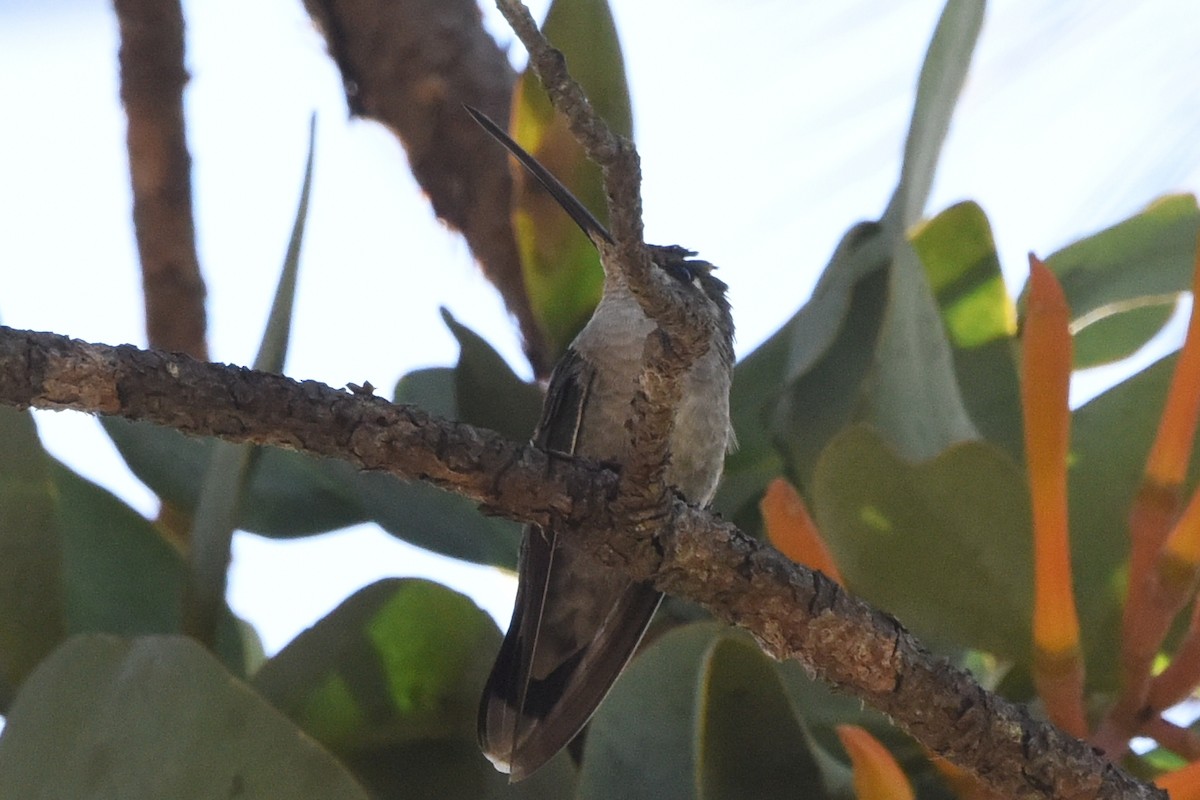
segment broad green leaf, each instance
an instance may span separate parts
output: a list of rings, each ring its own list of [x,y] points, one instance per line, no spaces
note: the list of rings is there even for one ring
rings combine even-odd
[[[337,462],[274,448],[265,448],[253,474],[238,516],[237,528],[280,538],[315,534],[363,521],[364,515],[352,487],[346,486]],[[101,423],[134,474],[163,499],[190,513],[196,508],[200,489],[215,440],[188,437],[172,429],[106,416]]]
[[[804,730],[789,703],[779,679],[776,666],[756,646],[740,637],[725,637],[718,642],[708,660],[701,701],[699,757],[701,774],[699,797],[709,800],[750,798],[793,798],[800,796],[817,800],[826,796],[823,773]]]
[[[1169,303],[1176,294],[1191,289],[1200,213],[1194,195],[1177,195],[1162,198],[1137,215],[1063,249],[1046,259],[1046,263],[1057,275],[1066,295],[1076,324],[1129,310],[1129,302],[1146,299]],[[1089,364],[1116,360],[1134,344],[1123,334],[1110,342],[1088,343]],[[1147,328],[1142,344],[1156,332]]]
[[[600,296],[603,277],[598,255],[589,240],[533,179],[519,171],[514,173],[516,186],[513,220],[525,283],[535,315],[555,355],[560,354],[587,321]],[[607,0],[553,0],[542,28],[549,39],[566,57],[572,76],[582,85],[598,114],[620,135],[632,137],[632,115],[620,45]],[[528,67],[515,86],[510,127],[513,138],[558,177],[604,224],[607,220],[607,207],[599,168],[587,160],[564,121],[553,109],[536,75]]]
[[[27,681],[10,713],[0,743],[0,796],[17,798],[56,797],[89,800],[160,797],[181,800],[227,797],[345,800],[367,800],[367,794],[335,760],[248,687],[229,674],[196,642],[182,637],[145,637],[128,641],[104,634],[74,637],[53,653]]]
[[[846,431],[831,442],[817,468],[812,490],[817,521],[847,582],[855,592],[898,617],[920,637],[943,648],[976,648],[1022,662],[1028,657],[1032,587],[1032,554],[1030,511],[1024,476],[1002,452],[983,442],[961,443],[932,459],[914,465],[899,457],[879,435],[860,425]]]
[[[944,140],[967,73],[983,19],[985,0],[948,0],[941,15],[925,57],[918,82],[916,99],[905,148],[900,181],[882,221],[895,232],[903,232],[919,220],[928,196]]]
[[[1072,323],[1074,350],[1074,369],[1080,369],[1104,365],[1132,356],[1163,328],[1176,310],[1181,293],[1143,297],[1120,303],[1114,303]]]
[[[184,594],[184,631],[208,644],[214,639],[220,610],[224,603],[232,537],[238,523],[240,507],[245,499],[251,474],[263,451],[255,445],[218,441],[214,443],[193,515],[189,540],[189,575]],[[265,331],[253,367],[260,371],[281,373],[286,357],[303,236],[310,198],[314,159],[316,114],[310,118],[309,144],[299,204]]]
[[[1023,440],[1018,378],[1015,355],[1016,311],[1005,285],[991,229],[981,208],[971,201],[953,206],[914,229],[912,240],[937,303],[952,352],[956,374],[964,402],[972,420],[985,438],[1001,446],[1018,463],[1023,461]]]
[[[657,800],[691,799],[698,795],[700,776],[697,748],[696,718],[699,711],[699,686],[704,662],[723,634],[722,627],[714,623],[696,623],[671,630],[652,643],[629,664],[589,724],[580,775],[579,798],[583,800],[618,797],[629,799],[650,798]]]
[[[807,486],[818,458],[826,443],[860,413],[860,396],[873,359],[888,298],[889,271],[884,238],[877,224],[862,224],[852,229],[842,241],[810,300],[777,335],[787,337],[789,350],[776,386],[750,402],[762,403],[769,411],[769,428],[775,443],[797,475],[801,486]],[[754,382],[766,384],[769,375],[762,375]],[[735,389],[740,389],[738,376],[735,372]]]
[[[515,569],[521,534],[521,526],[508,520],[485,516],[472,501],[422,482],[406,482],[386,473],[358,473],[354,482],[364,514],[390,534],[415,545],[443,555],[477,563]]]
[[[887,266],[879,249],[878,225],[863,223],[848,231],[808,303],[771,337],[736,365],[730,395],[731,415],[739,447],[726,458],[724,475],[714,506],[749,532],[758,529],[757,504],[769,480],[782,473],[786,453],[800,473],[807,476],[825,441],[844,425],[853,404],[852,395],[863,370],[862,357],[877,328],[862,325],[860,320],[876,321],[882,300],[876,287]],[[856,326],[844,325],[850,317],[860,321]]]
[[[981,20],[983,3],[978,0],[951,0],[944,11],[923,66],[899,184],[881,222],[857,225],[845,235],[807,305],[781,330],[791,349],[784,359],[775,340],[769,342],[771,358],[759,361],[764,372],[746,384],[760,384],[783,363],[777,390],[750,401],[766,409],[775,443],[802,485],[807,485],[818,455],[833,435],[855,420],[873,423],[908,459],[930,458],[956,442],[978,436],[962,400],[954,369],[954,361],[931,290],[905,232],[921,214],[953,107],[965,76]],[[771,462],[766,448],[756,446],[746,461],[763,473]],[[740,498],[751,492],[740,486]]]
[[[517,442],[529,439],[539,418],[542,404],[542,392],[537,386],[521,380],[488,342],[455,319],[444,308],[441,316],[460,344],[460,356],[454,372],[454,385],[458,411],[456,418],[474,425],[494,430]]]
[[[254,680],[255,687],[310,734],[337,752],[429,739],[474,737],[478,704],[492,656],[498,650],[501,638],[494,622],[467,597],[425,579],[384,579],[358,591],[313,627],[304,632],[261,668]]]
[[[0,463],[0,712],[7,708],[17,688],[25,678],[65,635],[65,604],[63,590],[63,544],[55,513],[58,496],[50,476],[50,461],[39,440],[31,413],[10,408],[0,408],[0,437],[4,450]]]
[[[959,442],[978,438],[978,434],[967,413],[955,373],[953,355],[940,319],[937,307],[916,255],[908,241],[896,245],[889,275],[888,301],[871,370],[864,383],[862,399],[863,410],[859,418],[872,424],[886,435],[890,443],[909,460],[920,460],[930,458]]]
[[[949,0],[943,11],[922,65],[899,183],[881,222],[890,260],[888,298],[874,359],[862,399],[862,419],[874,423],[904,456],[914,460],[930,458],[956,442],[977,437],[964,405],[955,376],[952,352],[939,321],[937,305],[906,233],[922,214],[951,117],[966,75],[983,17],[984,0]]]
[[[382,473],[363,473],[353,479],[364,513],[394,536],[434,552],[468,561],[514,569],[521,535],[521,526],[507,520],[484,516],[472,501],[419,482],[406,482]],[[447,316],[447,321],[462,347],[458,367],[416,370],[402,377],[396,387],[394,402],[414,404],[429,412],[449,419],[479,417],[478,423],[499,430],[520,441],[529,438],[541,403],[541,391],[520,381],[488,343]],[[506,394],[497,407],[506,410],[502,413],[524,418],[518,421],[494,418],[488,404],[494,401],[492,390]]]
[[[429,413],[448,419],[456,418],[458,405],[456,393],[455,369],[445,367],[433,367],[415,370],[402,376],[395,387],[393,398],[395,403],[417,405]]]
[[[723,625],[701,621],[670,630],[644,649],[619,679],[588,727],[580,778],[579,798],[693,798],[797,796],[823,797],[823,781],[815,755],[771,664],[752,644]]]
[[[183,558],[149,522],[108,491],[92,483],[55,461],[50,467],[56,496],[57,524],[62,533],[67,622],[70,633],[108,633],[133,636],[144,634],[172,634],[180,631],[180,607],[185,570]],[[238,673],[245,669],[242,640],[236,620],[226,608],[218,629],[217,652],[230,669]]]
[[[359,471],[339,460],[314,458],[274,448],[265,448],[252,477],[237,528],[276,538],[306,536],[373,520],[388,532],[411,543],[451,557],[510,568],[515,566],[521,528],[510,521],[483,516],[472,501],[419,482],[407,482],[385,473]],[[194,508],[212,441],[186,437],[173,430],[109,417],[102,422],[135,473],[157,493],[187,511]]]
[[[360,590],[264,665],[254,680],[255,686],[305,731],[343,758],[378,797],[476,797],[488,793],[506,797],[507,782],[481,754],[475,741],[477,708],[490,665],[501,639],[494,622],[469,599],[433,582],[411,579],[386,579]],[[544,789],[555,784],[558,796],[569,795],[574,778],[564,756],[538,775]]]

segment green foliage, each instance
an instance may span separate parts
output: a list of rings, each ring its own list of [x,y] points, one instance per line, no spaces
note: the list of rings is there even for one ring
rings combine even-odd
[[[485,760],[475,743],[476,710],[491,661],[502,637],[490,617],[465,597],[426,580],[383,580],[359,591],[266,663],[255,677],[254,686],[307,733],[339,756],[363,784],[381,797],[435,796],[449,798],[475,798],[503,792],[508,782]],[[538,781],[544,786],[572,780],[572,770],[563,760]],[[520,796],[539,797],[538,784],[529,785]]]
[[[0,741],[0,795],[7,797],[117,798],[197,798],[230,797],[276,798],[319,797],[328,800],[365,800],[368,796],[339,763],[304,735],[257,693],[225,671],[204,649],[188,638],[155,636],[125,640],[105,635],[87,635],[71,638],[46,659],[28,679],[8,717],[8,725]]]
[[[650,645],[624,673],[590,725],[580,779],[581,798],[757,798],[826,797],[825,780],[816,750],[790,703],[774,663],[744,637],[713,623],[700,622],[672,630]]]
[[[1071,308],[1081,355],[1076,359],[1079,367],[1111,362],[1137,349],[1156,333],[1168,316],[1163,309],[1173,307],[1178,294],[1191,288],[1195,248],[1200,225],[1200,213],[1194,196],[1167,196],[1134,217],[1069,246],[1047,258],[1046,263],[1058,276]],[[1104,320],[1113,323],[1130,316],[1137,318],[1124,324],[1096,325]],[[1148,324],[1157,318],[1158,327]]]
[[[45,454],[28,413],[0,410],[0,671],[0,708],[10,716],[0,743],[0,796],[380,798],[847,797],[850,779],[832,728],[845,721],[867,726],[898,754],[925,798],[945,794],[919,750],[876,715],[812,682],[798,665],[770,663],[746,637],[709,621],[663,619],[591,722],[584,739],[524,783],[512,786],[483,759],[474,743],[476,704],[501,637],[492,620],[464,596],[427,581],[390,579],[363,588],[255,671],[253,636],[222,606],[211,656],[179,634],[190,567],[159,527]],[[963,202],[921,221],[942,144],[982,21],[982,0],[949,0],[922,69],[901,175],[885,215],[847,231],[808,303],[736,367],[731,403],[740,448],[729,456],[715,507],[752,535],[762,535],[757,505],[770,479],[783,475],[802,489],[851,589],[893,614],[941,652],[1022,701],[1030,695],[1031,540],[1018,377],[1018,307],[1006,289],[989,223],[979,205]],[[517,561],[519,526],[482,515],[469,501],[434,488],[271,447],[252,451],[111,418],[103,424],[133,472],[174,509],[214,522],[205,557],[219,563],[234,527],[281,539],[305,536],[372,521],[402,540],[452,558],[511,569]],[[1116,690],[1128,514],[1175,362],[1168,357],[1074,412],[1069,477],[1073,564],[1092,699]],[[1048,259],[1071,303],[1079,368],[1119,360],[1150,340],[1189,287],[1200,212],[1192,197],[1168,197],[1121,224],[1077,242]],[[444,311],[461,351],[456,366],[412,371],[395,387],[395,400],[525,440],[540,414],[541,389],[521,380],[485,340]],[[591,312],[602,284],[594,249],[547,198],[528,186],[517,196],[514,221],[533,309],[554,347],[562,349]],[[600,0],[556,0],[545,27],[604,115],[622,133],[632,128],[620,50],[607,6]],[[514,135],[604,219],[601,182],[529,74],[518,85],[511,124]],[[311,174],[311,152],[300,209],[259,365],[281,370]]]
[[[54,486],[50,477],[50,459],[41,447],[33,421],[28,413],[4,407],[0,412],[0,439],[4,444],[6,457],[0,461],[0,559],[0,713],[8,707],[17,688],[27,675],[58,643],[65,634],[65,600],[63,594],[62,537],[55,515],[57,505]]]

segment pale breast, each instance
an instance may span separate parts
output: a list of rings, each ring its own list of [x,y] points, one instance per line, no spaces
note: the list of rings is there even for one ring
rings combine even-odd
[[[646,339],[655,327],[630,295],[609,291],[589,324],[572,346],[597,369],[586,401],[587,411],[578,435],[577,454],[620,463],[628,456],[629,440],[628,425],[642,367]],[[677,414],[670,449],[672,455],[666,478],[668,483],[678,488],[692,503],[707,504],[715,492],[729,442],[729,371],[714,348],[701,357],[685,381],[684,397]]]

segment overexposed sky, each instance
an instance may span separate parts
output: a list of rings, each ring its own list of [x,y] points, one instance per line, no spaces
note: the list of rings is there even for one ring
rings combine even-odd
[[[337,386],[368,381],[385,391],[413,367],[453,363],[457,348],[437,314],[441,304],[494,343],[521,374],[527,373],[511,323],[458,237],[439,226],[413,182],[398,144],[375,123],[347,119],[339,77],[297,0],[185,2],[191,80],[187,97],[200,255],[210,294],[210,338],[215,359],[248,364],[257,347],[295,209],[311,110],[319,111],[316,173],[287,373]],[[647,235],[653,242],[686,244],[723,268],[739,326],[738,353],[746,354],[798,308],[845,229],[882,212],[895,181],[920,61],[942,5],[938,0],[854,0],[849,2],[612,0],[627,59],[644,174]],[[1200,12],[1190,0],[998,0],[992,3],[929,206],[931,213],[968,197],[980,202],[991,218],[1011,287],[1020,287],[1029,249],[1043,254],[1139,210],[1158,194],[1200,189]],[[92,341],[144,344],[140,290],[129,210],[123,116],[116,96],[116,27],[110,3],[100,0],[0,1],[0,205],[0,322],[17,327],[56,331]],[[257,625],[272,652],[356,588],[384,575],[432,574],[468,592],[506,621],[513,581],[486,568],[447,567],[369,526],[283,545],[238,535],[230,602]],[[38,413],[43,439],[54,452],[149,515],[153,500],[124,469],[94,421],[81,415]],[[512,43],[495,11],[487,9],[491,31]]]

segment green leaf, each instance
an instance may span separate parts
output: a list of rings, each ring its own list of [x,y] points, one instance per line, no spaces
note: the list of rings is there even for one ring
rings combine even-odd
[[[513,221],[527,291],[535,315],[556,358],[588,320],[601,295],[603,275],[594,246],[532,178],[519,171],[514,173],[516,187]],[[632,115],[620,44],[606,0],[553,0],[542,28],[549,39],[566,57],[572,76],[582,85],[597,113],[620,135],[632,137]],[[513,138],[551,171],[605,224],[607,220],[607,207],[599,168],[587,160],[568,128],[565,119],[553,109],[536,75],[528,67],[516,84],[510,128]]]
[[[315,149],[316,113],[310,117],[309,142],[299,202],[267,324],[253,368],[260,371],[282,373],[288,347],[302,244],[311,194]]]
[[[249,484],[237,520],[237,528],[280,538],[315,534],[361,522],[365,517],[354,490],[345,483],[342,467],[353,474],[353,468],[331,459],[318,459],[292,451],[265,447]],[[133,473],[163,499],[190,513],[195,509],[206,469],[211,457],[214,440],[189,437],[172,429],[107,416],[100,421]]]
[[[466,597],[435,583],[418,579],[384,579],[358,591],[264,665],[253,680],[256,688],[316,738],[337,752],[431,738],[474,738],[476,712],[492,655],[498,650],[501,636],[491,618]]]
[[[588,729],[580,775],[579,796],[582,800],[612,798],[669,800],[696,797],[699,785],[696,722],[698,710],[698,692],[703,664],[722,634],[721,626],[714,623],[696,623],[671,630],[643,650],[626,669],[592,719]]]
[[[458,406],[456,390],[455,370],[445,367],[434,367],[415,370],[401,377],[394,390],[393,398],[395,403],[416,405],[429,413],[448,419],[456,419]]]
[[[985,650],[1019,662],[1028,659],[1032,588],[1032,552],[1030,510],[1024,475],[997,448],[979,441],[958,444],[932,460],[913,464],[899,457],[879,435],[860,425],[834,438],[820,460],[814,481],[813,492],[816,519],[849,585],[870,602],[894,614],[920,637],[944,648]]]
[[[264,665],[255,678],[255,686],[303,729],[343,758],[378,797],[478,797],[487,792],[503,795],[507,782],[481,754],[475,742],[477,708],[490,664],[502,638],[493,621],[469,599],[433,582],[411,579],[386,579],[360,590]],[[564,757],[538,776],[544,790],[554,781],[560,797],[569,794],[573,777]]]
[[[127,642],[107,635],[74,637],[49,657],[27,681],[12,709],[0,742],[0,797],[125,798],[160,797],[176,799],[230,797],[368,800],[366,794],[337,762],[260,697],[226,671],[194,641],[180,637],[144,637]]]
[[[931,458],[958,442],[978,438],[978,433],[968,416],[955,373],[953,356],[934,300],[916,255],[906,240],[897,244],[889,276],[888,301],[871,370],[864,383],[862,399],[863,410],[859,418],[874,425],[900,453],[911,461]]]
[[[1131,309],[1130,301],[1147,299],[1165,304],[1172,302],[1177,294],[1191,289],[1200,216],[1195,197],[1190,194],[1164,197],[1152,204],[1142,213],[1069,246],[1049,257],[1045,262],[1057,275],[1063,287],[1076,325]],[[1103,363],[1118,359],[1137,342],[1128,337],[1129,330],[1125,329],[1111,341],[1088,342],[1088,363]],[[1143,315],[1143,344],[1158,330],[1147,327]]]
[[[949,123],[967,72],[984,13],[983,0],[949,0],[944,8],[923,63],[899,183],[881,222],[890,257],[888,299],[874,360],[863,396],[863,419],[874,423],[901,453],[912,460],[930,458],[956,442],[977,437],[960,396],[951,353],[929,285],[907,236],[907,230],[919,219],[924,208]]]
[[[817,800],[826,796],[823,772],[810,748],[808,737],[788,702],[774,664],[757,647],[741,638],[726,637],[720,640],[710,654],[703,689],[700,743],[701,797],[707,800],[751,798],[793,798],[800,796]]]
[[[180,629],[180,607],[185,570],[182,556],[143,517],[106,490],[93,484],[54,460],[50,466],[57,501],[57,525],[62,532],[67,621],[71,633],[99,632],[126,635],[177,633]],[[226,608],[218,629],[217,651],[225,665],[239,673],[245,669],[242,639],[236,619]]]
[[[955,205],[914,229],[912,241],[938,306],[951,349],[963,401],[974,424],[988,440],[1002,447],[1018,464],[1024,461],[1023,431],[1016,360],[1016,310],[1006,288],[990,226],[981,208],[971,201]]]
[[[472,501],[423,483],[402,481],[384,473],[361,473],[352,478],[363,513],[394,536],[415,545],[453,558],[515,570],[522,528],[517,523],[483,515]],[[461,345],[458,367],[417,370],[402,377],[396,388],[394,402],[413,404],[447,419],[460,419],[498,431],[516,440],[528,439],[540,413],[541,390],[520,380],[490,345],[443,310],[443,317]]]
[[[389,533],[412,544],[449,557],[511,569],[515,569],[521,534],[521,526],[508,520],[484,516],[473,502],[463,497],[420,482],[405,482],[386,473],[359,473],[354,481],[365,514]]]
[[[0,440],[4,448],[4,457],[0,459],[0,711],[7,708],[17,688],[25,678],[65,636],[65,605],[62,580],[63,545],[55,514],[58,496],[49,474],[50,461],[39,440],[31,413],[10,408],[0,408]]]
[[[1076,321],[1072,326],[1075,370],[1104,365],[1132,356],[1163,328],[1177,308],[1181,293],[1143,297],[1124,302],[1111,304]]]
[[[983,19],[985,7],[985,0],[949,0],[945,5],[925,57],[919,79],[913,113],[905,149],[900,181],[882,221],[888,227],[898,232],[904,231],[918,221],[928,196],[944,140],[960,93],[966,77]]]
[[[513,569],[520,540],[520,526],[507,520],[483,516],[472,501],[419,482],[407,482],[386,473],[360,471],[335,459],[316,459],[290,451],[265,447],[240,510],[238,528],[278,539],[310,535],[371,520],[399,539],[450,557]],[[160,495],[187,511],[194,507],[212,440],[191,439],[171,429],[110,418],[101,421],[136,474]]]
[[[220,610],[223,606],[232,539],[251,474],[263,450],[253,445],[216,441],[213,445],[192,519],[189,541],[189,572],[183,600],[185,632],[210,645],[215,639]],[[311,191],[315,145],[315,113],[310,119],[309,144],[299,204],[265,331],[253,367],[258,371],[281,372],[286,358],[303,235]]]
[[[522,441],[529,439],[540,416],[542,403],[542,393],[538,386],[521,380],[487,341],[453,318],[447,309],[442,309],[442,318],[460,344],[460,355],[454,374],[454,385],[458,411],[456,418],[474,425],[494,430],[513,440]]]
[[[788,701],[774,667],[753,645],[721,624],[700,622],[669,630],[640,653],[617,682],[589,725],[580,777],[580,798],[651,798],[824,796],[823,782],[808,740]]]
[[[956,442],[978,436],[961,398],[952,355],[930,287],[906,233],[924,206],[949,120],[966,72],[982,18],[983,4],[980,0],[952,0],[946,6],[930,46],[919,83],[900,182],[880,223],[857,224],[843,239],[809,301],[781,330],[791,347],[785,359],[776,340],[769,341],[772,365],[764,372],[781,371],[778,390],[754,401],[768,411],[774,441],[788,460],[788,469],[806,485],[818,456],[832,436],[854,420],[872,422],[908,459],[930,458]],[[769,459],[760,446],[748,461],[765,474]],[[766,373],[746,383],[764,384]],[[740,486],[741,498],[751,493]]]
[[[860,395],[872,363],[888,298],[889,270],[886,242],[877,223],[860,224],[847,233],[818,284],[811,299],[777,335],[787,339],[789,349],[775,388],[756,401],[770,408],[769,425],[773,440],[787,458],[789,468],[805,486],[826,443],[860,413]],[[769,375],[760,375],[757,381],[766,385]],[[735,391],[741,388],[735,371]]]

